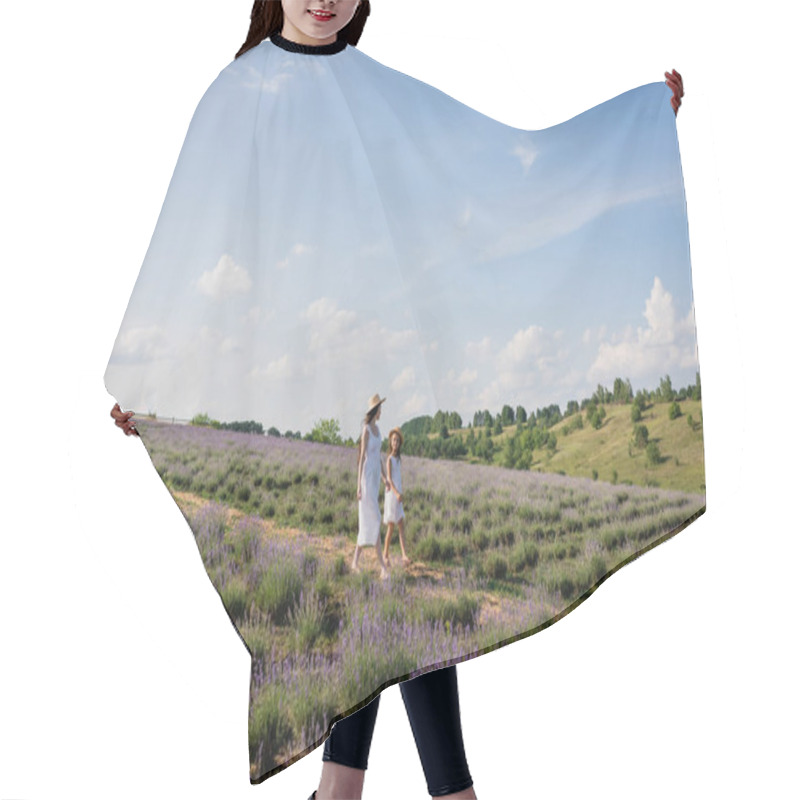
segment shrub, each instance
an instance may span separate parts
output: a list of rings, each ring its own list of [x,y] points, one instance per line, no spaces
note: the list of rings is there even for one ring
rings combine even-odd
[[[479,530],[472,538],[473,543],[477,550],[482,551],[486,550],[489,545],[490,540],[488,534],[483,530]]]
[[[677,401],[673,401],[669,408],[669,419],[673,420],[681,416],[681,410],[679,405]]]
[[[417,557],[423,560],[438,560],[441,555],[441,546],[438,538],[430,536],[426,536],[417,543]]]
[[[238,501],[244,503],[248,502],[251,495],[251,491],[249,487],[245,485],[238,488],[236,496]]]
[[[238,623],[243,620],[247,610],[247,589],[243,580],[237,576],[230,579],[222,588],[220,592],[221,598],[228,613],[233,620]]]
[[[505,558],[496,553],[489,556],[485,564],[486,574],[495,579],[502,580],[506,578],[508,573],[508,563]]]
[[[654,466],[661,463],[661,454],[658,445],[655,441],[649,441],[646,447],[646,455],[648,464]]]
[[[286,620],[290,610],[297,601],[302,590],[302,581],[296,564],[289,558],[279,558],[269,564],[256,590],[254,599],[256,604],[262,611],[271,614],[276,624],[283,624]]]
[[[524,541],[518,544],[515,548],[510,557],[510,566],[513,572],[521,572],[527,568],[531,568],[537,566],[539,559],[539,549],[531,542]]]
[[[644,449],[647,445],[649,438],[649,433],[647,428],[644,424],[634,426],[632,438],[632,444],[639,449]]]
[[[604,548],[608,551],[613,551],[624,545],[626,538],[624,530],[618,529],[615,531],[607,531],[602,534],[601,538],[601,542]]]
[[[592,558],[590,564],[590,570],[594,583],[600,580],[607,574],[607,566],[605,560],[599,554],[595,554]]]
[[[294,631],[295,639],[295,644],[298,650],[306,650],[313,646],[317,639],[322,636],[325,612],[325,602],[319,598],[316,591],[312,590],[306,593],[301,592],[299,600],[289,612],[288,619]]]
[[[479,601],[472,594],[460,594],[454,599],[447,597],[435,597],[423,600],[421,606],[421,616],[424,621],[434,622],[438,620],[448,621],[454,626],[466,627],[467,625],[474,626],[480,607]]]
[[[567,576],[563,576],[559,582],[559,592],[564,600],[570,600],[575,593],[576,588],[573,580]]]
[[[250,757],[250,763],[258,763],[259,756],[258,747],[259,742],[289,741],[293,733],[283,687],[266,682],[263,686],[253,703],[249,725]]]

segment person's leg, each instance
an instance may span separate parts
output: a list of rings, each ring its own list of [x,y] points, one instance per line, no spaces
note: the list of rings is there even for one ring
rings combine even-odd
[[[392,537],[394,526],[394,522],[388,522],[384,545],[384,559],[387,565],[391,564],[390,563],[389,554],[390,542]]]
[[[475,798],[473,783],[466,760],[461,726],[456,669],[455,665],[432,671],[400,684],[401,691],[425,775],[431,797],[465,798]]]
[[[405,548],[404,533],[404,527],[405,517],[401,517],[398,523],[398,534],[402,555],[402,560],[404,564],[410,563],[411,559],[407,555]]]
[[[322,759],[323,766],[320,784],[314,800],[358,800],[361,796],[380,699],[379,694],[369,704],[353,714],[337,722],[333,726],[331,734],[325,742]]]
[[[380,569],[380,575],[382,579],[389,579],[390,574],[386,567],[383,557],[382,545],[379,532],[378,540],[375,546],[376,555]]]

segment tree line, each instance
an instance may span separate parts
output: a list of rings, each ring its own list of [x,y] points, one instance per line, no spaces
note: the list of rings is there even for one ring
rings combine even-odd
[[[555,452],[558,439],[551,428],[566,419],[573,418],[559,431],[562,437],[584,427],[584,422],[598,430],[606,416],[605,405],[631,405],[631,422],[638,424],[646,406],[652,403],[670,402],[669,416],[671,420],[681,415],[679,402],[688,399],[701,401],[701,385],[699,371],[694,383],[675,390],[669,375],[664,376],[654,390],[639,389],[635,393],[629,379],[615,378],[611,389],[599,384],[591,397],[568,401],[563,412],[557,403],[527,411],[524,406],[505,404],[496,414],[485,408],[474,412],[464,434],[452,435],[456,431],[464,431],[463,419],[457,411],[437,410],[435,414],[418,416],[399,426],[404,436],[403,452],[427,458],[463,459],[469,456],[488,463],[498,463],[510,468],[529,469],[532,462],[533,451],[539,449]],[[358,440],[343,437],[338,419],[317,419],[307,434],[290,430],[283,432],[273,426],[266,431],[271,436],[354,447],[358,445]],[[254,421],[223,423],[209,418],[207,414],[198,414],[191,420],[191,424],[264,435],[263,425]],[[656,451],[655,443],[649,441],[646,426],[638,425],[634,430],[630,446],[635,449],[646,449],[649,463],[658,463],[660,456]],[[512,426],[515,432],[498,443],[495,438]],[[688,423],[694,430],[695,424],[690,415]],[[388,442],[384,439],[383,450],[387,450]]]

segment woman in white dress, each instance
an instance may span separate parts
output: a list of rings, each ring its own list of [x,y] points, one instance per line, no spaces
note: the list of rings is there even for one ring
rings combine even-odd
[[[379,489],[382,478],[388,489],[388,483],[381,457],[381,435],[376,423],[380,418],[382,404],[386,398],[381,399],[378,394],[371,396],[362,429],[358,463],[358,486],[357,490],[359,530],[352,566],[354,571],[359,571],[358,563],[361,547],[374,546],[381,571],[381,579],[390,577],[383,560],[380,539],[381,517],[379,502]]]
[[[388,479],[388,484],[386,493],[383,520],[387,525],[383,556],[386,565],[390,567],[389,548],[394,526],[397,525],[401,549],[403,565],[408,565],[411,561],[406,554],[404,539],[404,528],[405,516],[403,506],[402,472],[400,451],[402,446],[403,438],[399,428],[394,428],[389,433],[390,453],[386,460],[386,467]]]

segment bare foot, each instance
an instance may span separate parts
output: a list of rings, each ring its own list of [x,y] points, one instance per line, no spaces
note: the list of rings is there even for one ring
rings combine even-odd
[[[402,557],[402,561],[403,565],[408,565],[412,563],[411,559],[405,555]]]
[[[384,561],[387,567],[390,566],[391,566],[391,562],[389,556],[385,554],[384,555]]]
[[[381,572],[381,579],[385,580],[389,578],[390,577],[390,573],[384,568]]]
[[[361,569],[355,561],[351,563],[351,568],[354,573],[360,573]]]

